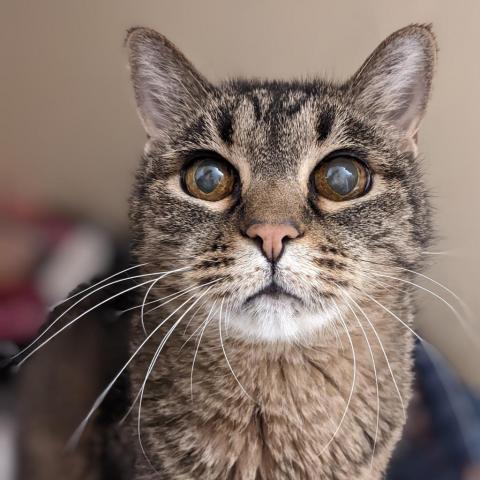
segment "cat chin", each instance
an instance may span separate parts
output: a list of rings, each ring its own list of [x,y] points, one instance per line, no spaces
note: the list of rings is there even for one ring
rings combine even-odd
[[[282,299],[259,298],[252,302],[246,307],[229,313],[227,321],[229,335],[253,342],[283,342],[308,341],[312,334],[320,331],[334,318],[337,311],[333,309],[312,312],[296,301],[288,298]]]

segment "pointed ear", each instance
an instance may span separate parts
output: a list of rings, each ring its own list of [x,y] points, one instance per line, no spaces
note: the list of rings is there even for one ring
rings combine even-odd
[[[150,29],[137,27],[129,30],[125,41],[129,52],[129,59],[132,81],[139,113],[145,129],[149,136],[155,138],[168,136],[169,132],[182,120],[197,109],[210,88],[209,83],[199,74],[193,66],[177,48],[162,35]]]
[[[430,26],[420,25],[411,25],[394,33],[381,43],[350,81],[350,86],[357,100],[368,113],[388,122],[405,134],[407,149],[416,149],[416,135],[430,95],[431,84],[436,58],[436,42]]]

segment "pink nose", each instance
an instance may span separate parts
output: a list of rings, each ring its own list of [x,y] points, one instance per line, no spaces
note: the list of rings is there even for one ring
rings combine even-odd
[[[299,236],[298,230],[291,225],[287,224],[263,224],[259,223],[251,226],[246,230],[246,235],[254,240],[258,236],[262,242],[262,249],[266,257],[271,261],[277,260],[283,250],[284,242],[287,238],[293,239]]]

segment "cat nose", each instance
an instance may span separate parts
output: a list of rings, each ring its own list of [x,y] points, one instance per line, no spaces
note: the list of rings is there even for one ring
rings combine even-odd
[[[289,239],[297,238],[300,234],[296,227],[286,223],[276,224],[257,223],[250,226],[245,232],[247,236],[253,239],[259,238],[262,243],[262,251],[269,261],[277,261],[283,250],[285,242]]]

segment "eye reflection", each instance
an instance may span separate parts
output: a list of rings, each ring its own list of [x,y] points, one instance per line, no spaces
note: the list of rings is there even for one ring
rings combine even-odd
[[[321,196],[337,202],[348,200],[362,196],[366,193],[370,184],[370,172],[364,164],[355,158],[347,156],[339,156],[328,160],[322,161],[313,174],[313,178],[317,192]]]
[[[358,170],[353,161],[341,158],[330,161],[326,173],[326,180],[333,190],[340,195],[344,196],[349,194],[354,189],[358,182]]]
[[[202,158],[190,165],[184,172],[184,186],[187,192],[192,196],[203,200],[212,201],[218,201],[226,197],[232,193],[235,181],[234,173],[232,168],[226,161],[218,160],[215,158]]]
[[[195,180],[197,185],[204,193],[208,194],[214,191],[223,179],[224,174],[217,164],[209,161],[205,161],[196,168],[195,174]]]

